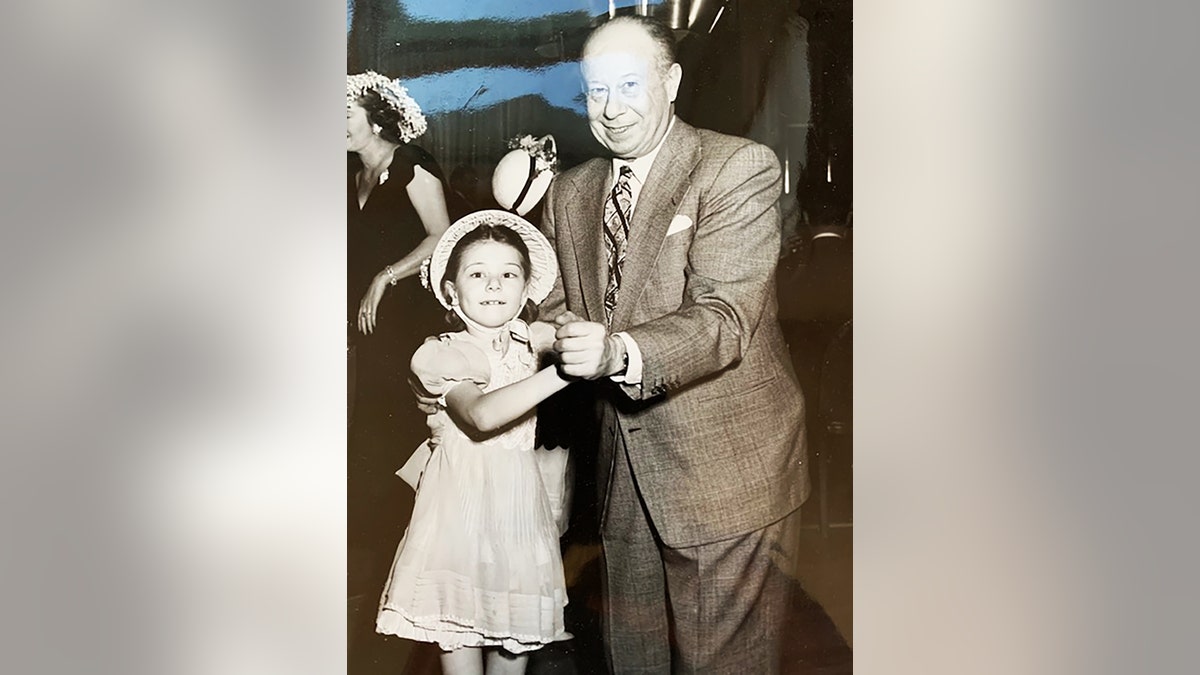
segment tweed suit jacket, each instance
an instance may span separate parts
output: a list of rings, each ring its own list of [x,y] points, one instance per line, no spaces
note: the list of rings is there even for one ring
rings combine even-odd
[[[749,140],[697,129],[676,119],[648,174],[632,215],[620,294],[613,313],[612,332],[625,331],[636,341],[643,358],[642,385],[617,385],[606,377],[592,383],[599,410],[598,481],[603,519],[617,433],[624,437],[635,477],[656,530],[667,546],[684,547],[719,541],[764,527],[797,509],[809,493],[803,400],[778,323],[774,278],[781,236],[777,202],[781,188],[779,163],[772,150]],[[556,177],[546,194],[542,229],[555,245],[561,271],[556,287],[542,307],[542,316],[552,319],[564,307],[591,321],[604,322],[603,298],[607,275],[603,230],[603,208],[611,178],[611,161],[598,157]]]

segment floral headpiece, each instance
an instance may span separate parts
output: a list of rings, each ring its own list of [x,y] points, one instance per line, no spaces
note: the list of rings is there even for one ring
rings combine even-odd
[[[493,173],[492,185],[494,198],[504,208],[524,217],[543,197],[558,168],[558,161],[555,141],[552,134],[537,138],[530,135],[524,135],[508,141],[509,152],[498,163]]]
[[[531,135],[524,135],[509,140],[508,145],[509,150],[523,150],[533,157],[536,163],[536,171],[540,173],[546,171],[557,171],[558,163],[556,148],[553,136],[548,135],[536,139]]]
[[[419,136],[427,130],[426,119],[416,101],[407,93],[407,89],[399,84],[399,80],[392,80],[374,71],[347,76],[347,106],[354,104],[368,91],[375,91],[385,103],[400,114],[398,126],[401,141],[406,143]]]

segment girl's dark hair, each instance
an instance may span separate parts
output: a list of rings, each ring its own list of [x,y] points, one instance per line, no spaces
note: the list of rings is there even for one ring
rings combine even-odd
[[[402,117],[400,113],[385,102],[376,91],[367,89],[356,101],[366,112],[369,123],[378,125],[382,128],[378,135],[385,140],[394,143],[403,145],[400,135],[400,124]]]
[[[449,254],[441,282],[445,293],[445,282],[454,280],[457,276],[463,255],[469,247],[480,242],[491,241],[507,245],[515,249],[519,253],[521,267],[527,281],[531,278],[532,270],[531,258],[527,245],[517,232],[503,225],[482,224],[466,234],[457,242]],[[518,318],[528,322],[537,320],[537,307],[532,301],[527,301]],[[451,310],[446,316],[446,322],[457,331],[465,328],[463,321]]]

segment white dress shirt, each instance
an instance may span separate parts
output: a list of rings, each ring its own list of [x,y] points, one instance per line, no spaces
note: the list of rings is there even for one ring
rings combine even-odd
[[[630,182],[631,196],[631,214],[635,208],[646,179],[663,143],[673,127],[675,119],[673,115],[666,133],[653,150],[644,156],[629,160],[613,158],[610,176],[609,193],[615,185],[622,166],[629,166],[634,174]],[[610,377],[616,382],[639,386],[642,380],[643,362],[639,347],[629,334],[622,331],[615,334],[625,345],[628,356],[628,363],[624,372]]]

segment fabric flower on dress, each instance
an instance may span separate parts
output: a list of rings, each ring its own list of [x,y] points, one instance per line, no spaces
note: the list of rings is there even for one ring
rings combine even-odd
[[[422,287],[427,290],[431,290],[429,277],[430,271],[431,258],[427,257],[422,262],[419,271],[419,279]]]

